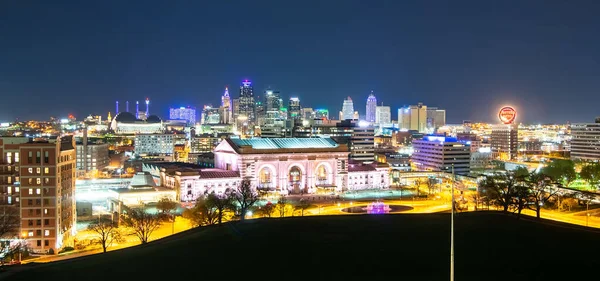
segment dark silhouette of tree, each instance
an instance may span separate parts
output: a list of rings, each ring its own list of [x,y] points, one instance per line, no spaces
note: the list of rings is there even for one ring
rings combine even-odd
[[[275,205],[270,202],[268,202],[268,203],[258,209],[258,213],[264,217],[271,217],[274,211],[275,207]]]
[[[279,215],[279,217],[284,217],[286,213],[286,211],[288,207],[288,201],[286,197],[285,196],[281,196],[278,200],[277,204],[276,205],[276,209]]]
[[[112,246],[113,243],[122,241],[122,235],[116,223],[115,223],[107,219],[103,219],[99,221],[91,224],[89,224],[87,229],[95,234],[97,237],[95,240],[95,242],[101,245],[105,254],[108,247]]]
[[[234,206],[232,201],[232,197],[226,194],[224,195],[219,195],[212,193],[207,196],[206,201],[207,205],[211,207],[215,210],[217,217],[217,224],[221,224],[223,220],[224,212],[229,209],[233,210]]]
[[[582,179],[588,182],[588,184],[594,188],[597,188],[600,181],[600,163],[587,163],[581,170],[580,175]]]
[[[301,199],[300,199],[298,204],[297,207],[300,211],[301,209],[301,216],[304,216],[304,211],[309,208],[311,207],[311,205],[309,201],[303,198]]]
[[[196,200],[196,204],[192,208],[184,210],[183,217],[189,219],[194,226],[196,227],[216,224],[218,221],[218,213],[217,208],[213,205],[211,201],[207,200],[203,195]]]
[[[531,173],[527,178],[525,183],[528,187],[529,191],[529,197],[533,207],[528,207],[536,211],[536,217],[540,218],[541,213],[541,209],[545,202],[556,195],[558,191],[557,187],[552,186],[551,178],[543,174],[539,173]]]
[[[232,198],[232,201],[236,203],[237,210],[241,221],[244,221],[246,215],[248,211],[256,202],[259,198],[258,193],[252,188],[251,183],[249,179],[244,179],[238,187],[232,192],[228,195]]]
[[[546,167],[542,168],[541,173],[546,175],[553,179],[554,181],[559,182],[563,184],[568,187],[576,178],[575,165],[572,160],[556,159],[549,163]]]
[[[19,234],[18,233],[20,222],[20,217],[18,207],[8,206],[0,207],[0,238],[4,238],[13,237]]]
[[[133,230],[133,234],[135,234],[142,244],[147,244],[151,235],[161,224],[161,220],[159,216],[155,214],[147,213],[145,204],[140,208],[127,208],[125,214],[122,219],[123,224]]]
[[[516,192],[517,180],[513,173],[497,173],[492,175],[486,176],[480,183],[479,187],[483,195],[487,197],[491,201],[502,207],[504,212],[508,212],[509,207],[513,204],[513,199]]]

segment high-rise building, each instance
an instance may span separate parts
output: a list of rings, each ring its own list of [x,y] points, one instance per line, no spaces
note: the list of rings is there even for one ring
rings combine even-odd
[[[260,98],[258,95],[256,100],[255,107],[255,124],[261,126],[265,125],[266,111],[264,101],[260,100]]]
[[[291,97],[289,100],[288,107],[288,118],[291,119],[298,119],[302,118],[301,113],[300,114],[301,107],[299,98],[295,97]]]
[[[329,118],[329,113],[328,109],[316,109],[315,112],[315,118],[319,119],[323,119],[328,120]]]
[[[376,122],[376,114],[377,100],[373,93],[373,91],[372,90],[370,94],[368,97],[366,104],[366,115],[365,119],[367,122],[374,123]]]
[[[445,126],[446,122],[446,112],[444,109],[440,109],[436,107],[428,107],[427,110],[427,119],[428,127],[434,129],[434,130],[443,126]]]
[[[76,169],[76,154],[75,139],[68,135],[57,138],[55,142],[43,141],[34,141],[19,145],[20,167],[21,234],[26,237],[29,248],[36,252],[45,253],[52,249],[56,252],[65,245],[73,246],[73,236],[76,231],[75,177]]]
[[[311,120],[315,118],[315,113],[313,109],[311,108],[301,108],[301,116],[303,120]]]
[[[249,124],[254,124],[256,120],[255,115],[255,105],[256,107],[254,96],[252,82],[248,80],[244,80],[240,86],[239,101],[239,109],[237,113],[240,120],[245,120],[242,122],[246,122]]]
[[[412,105],[403,107],[398,109],[398,124],[400,129],[413,130],[423,133],[426,131],[427,125],[427,106],[422,104],[423,103],[418,103],[418,105]]]
[[[351,98],[350,97],[346,97],[348,98],[344,100],[342,109],[341,114],[341,120],[354,119],[354,111],[353,102]]]
[[[390,106],[385,106],[381,105],[383,106],[377,106],[375,110],[375,123],[381,125],[386,125],[391,124],[391,110]]]
[[[571,133],[572,137],[571,142],[571,159],[575,160],[594,161],[600,160],[600,118],[597,118],[595,123],[579,123],[571,125]]]
[[[492,153],[492,157],[497,159],[504,160],[516,160],[518,153],[518,126],[514,124],[503,124],[499,125],[493,125],[490,140],[490,144]]]
[[[76,160],[77,176],[85,176],[87,172],[100,171],[108,166],[110,161],[109,154],[109,145],[100,141],[90,141],[88,138],[88,129],[86,125],[83,129],[83,137],[81,141],[76,142]]]
[[[281,109],[283,104],[282,100],[278,91],[267,90],[265,93],[265,100],[264,104],[265,112],[265,125],[272,125],[276,123],[276,121],[280,121],[284,119],[282,115]]]
[[[196,122],[196,109],[193,107],[187,106],[189,107],[170,108],[170,110],[169,119],[174,120],[186,120],[189,124],[193,126]]]
[[[221,121],[220,110],[219,108],[215,108],[210,105],[205,105],[202,112],[201,119],[201,124],[219,124]]]
[[[228,91],[228,87],[225,87],[225,90],[222,96],[221,101],[220,113],[221,119],[221,123],[226,124],[231,124],[233,116],[233,108],[231,99]]]
[[[12,226],[7,225],[9,228],[2,238],[10,238],[19,237],[20,223],[19,217],[20,198],[20,182],[19,175],[20,153],[19,148],[20,144],[29,142],[29,138],[23,137],[0,137],[0,213],[7,215],[14,215],[12,219],[6,218],[7,220],[3,223],[14,222]]]
[[[413,170],[422,171],[442,171],[450,173],[453,169],[455,174],[467,174],[470,172],[471,152],[469,146],[462,142],[458,142],[458,139],[441,136],[426,136],[422,139],[413,139],[412,141],[414,152],[411,157],[412,166]]]
[[[136,134],[134,144],[134,149],[136,154],[141,155],[153,155],[168,156],[173,155],[175,147],[175,135],[171,134]]]

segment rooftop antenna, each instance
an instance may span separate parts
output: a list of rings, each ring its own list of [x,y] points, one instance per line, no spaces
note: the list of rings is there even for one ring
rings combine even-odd
[[[118,114],[119,112],[119,101],[116,101],[116,109],[115,114]]]
[[[136,101],[136,115],[135,115],[138,120],[139,118],[139,101]]]

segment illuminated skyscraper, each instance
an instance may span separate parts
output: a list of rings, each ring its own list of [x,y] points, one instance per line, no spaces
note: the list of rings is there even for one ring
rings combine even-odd
[[[228,124],[232,123],[233,112],[233,108],[231,99],[228,91],[228,87],[226,87],[224,93],[222,97],[222,101],[220,109],[221,123],[226,124]]]
[[[173,120],[184,120],[188,121],[189,124],[193,126],[196,122],[196,109],[188,106],[189,107],[171,108],[170,109],[170,114],[169,118]]]
[[[299,98],[295,97],[291,97],[289,100],[288,109],[288,118],[291,119],[299,119],[301,118],[300,109],[301,109],[300,102]]]
[[[239,103],[239,108],[238,117],[245,117],[248,123],[251,124],[255,122],[255,102],[254,98],[252,82],[248,80],[244,80],[240,86]]]
[[[400,129],[413,130],[423,133],[427,132],[426,131],[427,126],[427,106],[422,104],[423,103],[418,103],[418,105],[414,105],[408,106],[398,109],[398,124]]]
[[[343,101],[342,113],[341,116],[342,120],[353,119],[354,117],[354,111],[353,102],[351,98],[349,97]]]
[[[375,110],[376,114],[375,123],[380,125],[383,126],[391,124],[391,111],[390,106],[385,106],[381,105],[383,106],[376,106]]]
[[[371,91],[371,93],[368,97],[366,104],[366,118],[365,120],[371,123],[375,123],[376,119],[376,114],[377,100],[373,93],[373,91]]]

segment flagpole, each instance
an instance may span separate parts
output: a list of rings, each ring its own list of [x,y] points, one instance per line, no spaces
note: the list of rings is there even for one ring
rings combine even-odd
[[[451,197],[451,243],[450,248],[451,246],[450,261],[450,281],[454,281],[454,187],[455,183],[454,174],[454,164],[452,164],[452,170]]]

